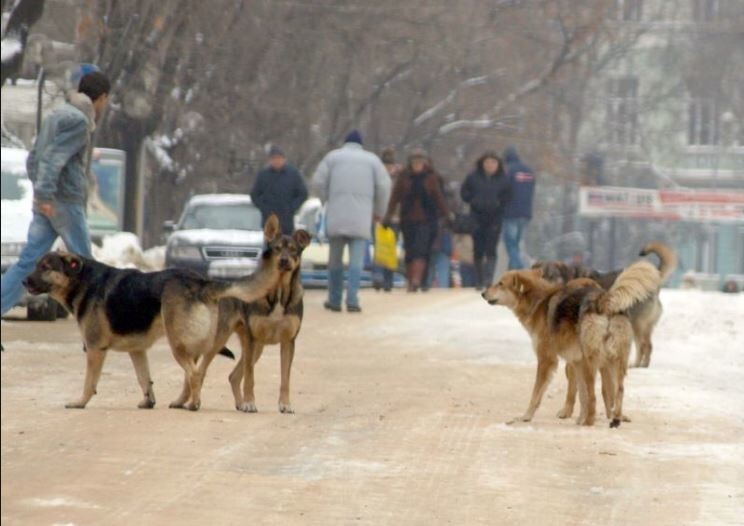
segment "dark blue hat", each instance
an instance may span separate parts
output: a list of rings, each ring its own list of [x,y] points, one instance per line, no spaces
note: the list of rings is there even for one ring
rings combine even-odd
[[[272,145],[270,148],[268,153],[269,157],[276,156],[280,156],[284,157],[286,155],[285,154],[283,150],[280,146],[276,145]]]
[[[347,143],[356,143],[362,145],[363,143],[361,134],[358,130],[354,129],[347,135],[344,142]]]

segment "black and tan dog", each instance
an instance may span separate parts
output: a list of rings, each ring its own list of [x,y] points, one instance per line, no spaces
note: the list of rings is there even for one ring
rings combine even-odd
[[[238,297],[246,301],[252,301],[262,297],[275,286],[278,279],[278,257],[265,258],[259,270],[251,276],[230,283],[209,281],[188,270],[172,269],[150,273],[145,273],[132,269],[119,269],[72,254],[54,252],[44,256],[24,284],[31,294],[48,293],[76,317],[87,352],[87,364],[83,393],[80,399],[65,405],[69,408],[84,408],[95,393],[107,351],[112,350],[128,352],[133,363],[138,381],[145,396],[138,408],[153,408],[155,400],[146,352],[165,332],[162,313],[169,304],[177,303],[181,308],[215,310],[220,299],[226,297]],[[186,283],[197,288],[199,293],[187,299],[166,292],[169,284]]]
[[[581,397],[581,412],[577,424],[592,425],[595,419],[596,405],[594,387],[597,370],[604,370],[603,378],[605,402],[612,427],[618,426],[624,418],[623,407],[624,381],[632,337],[632,329],[626,311],[646,299],[658,289],[660,278],[658,270],[648,262],[642,261],[632,264],[620,274],[611,288],[606,292],[590,279],[579,279],[562,286],[553,284],[542,278],[540,269],[506,272],[497,283],[488,288],[482,295],[492,305],[503,305],[511,309],[530,335],[537,358],[537,372],[531,399],[527,411],[518,420],[530,421],[539,405],[560,357],[570,364],[576,373]]]
[[[303,290],[300,280],[301,253],[310,241],[309,233],[299,229],[291,236],[281,234],[278,222],[273,215],[265,227],[266,248],[262,257],[263,261],[277,261],[278,277],[262,297],[253,302],[224,299],[215,305],[199,300],[202,285],[195,281],[183,280],[173,281],[166,286],[165,296],[174,299],[164,304],[163,312],[166,330],[174,356],[185,372],[183,391],[170,407],[198,410],[201,403],[200,393],[207,370],[211,362],[233,332],[237,332],[241,342],[242,354],[240,361],[230,375],[236,409],[247,412],[256,412],[253,371],[265,345],[279,343],[281,347],[281,383],[279,401],[279,412],[292,413],[289,395],[289,381],[295,346],[295,340],[299,332],[303,313]],[[245,378],[242,395],[239,383]]]
[[[648,367],[653,349],[652,340],[652,333],[661,316],[663,311],[659,296],[659,291],[657,291],[643,302],[636,305],[628,312],[633,329],[636,349],[635,367]],[[582,265],[568,265],[558,261],[536,262],[531,268],[539,268],[542,272],[543,278],[553,283],[560,284],[565,284],[572,280],[579,278],[588,278],[596,282],[605,290],[609,290],[623,269],[606,272],[601,272]],[[661,242],[652,242],[644,246],[640,253],[640,257],[655,253],[659,259],[659,270],[663,284],[676,269],[677,263],[677,256],[671,248]],[[569,370],[566,375],[571,379]]]

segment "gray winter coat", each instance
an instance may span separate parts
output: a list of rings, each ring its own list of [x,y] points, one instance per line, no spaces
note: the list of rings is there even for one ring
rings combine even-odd
[[[89,181],[85,172],[86,153],[91,133],[95,127],[94,112],[92,101],[85,94],[76,93],[69,95],[69,100],[46,117],[27,159],[27,171],[30,179],[34,184],[34,195],[37,200],[46,202],[53,201],[60,201],[84,205],[87,199]]]
[[[341,148],[329,152],[320,163],[313,177],[313,187],[320,198],[326,205],[326,228],[328,237],[346,237],[370,239],[371,235],[373,214],[381,217],[385,214],[390,194],[390,178],[383,164],[376,155],[363,149],[361,145],[354,143],[346,143]]]

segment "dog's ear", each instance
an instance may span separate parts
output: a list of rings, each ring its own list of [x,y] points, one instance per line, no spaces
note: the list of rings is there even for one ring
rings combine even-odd
[[[294,240],[298,245],[301,251],[309,245],[311,241],[311,235],[306,231],[301,229],[294,232],[293,237]]]
[[[513,292],[520,296],[525,294],[530,291],[532,287],[532,283],[528,276],[521,274],[513,274],[512,279],[511,288]],[[530,273],[533,271],[529,271]]]
[[[532,267],[531,272],[535,277],[539,279],[543,278],[543,269],[540,267]]]
[[[67,253],[63,253],[61,257],[64,263],[66,270],[73,274],[79,274],[82,269],[83,265],[83,259],[75,254]]]
[[[277,215],[272,213],[269,217],[265,224],[264,229],[264,236],[267,242],[274,240],[281,232],[279,221]]]

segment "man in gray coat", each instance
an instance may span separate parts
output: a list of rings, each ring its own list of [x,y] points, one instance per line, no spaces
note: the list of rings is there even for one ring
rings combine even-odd
[[[357,298],[366,247],[371,236],[373,220],[377,220],[385,214],[390,192],[390,179],[380,159],[374,154],[363,149],[361,135],[356,129],[348,134],[342,147],[328,153],[320,163],[313,178],[313,186],[321,200],[326,204],[326,231],[330,242],[329,264],[329,296],[324,305],[326,309],[336,312],[341,311],[343,280],[343,254],[345,246],[349,245],[349,265],[346,303],[348,312],[362,312]]]

